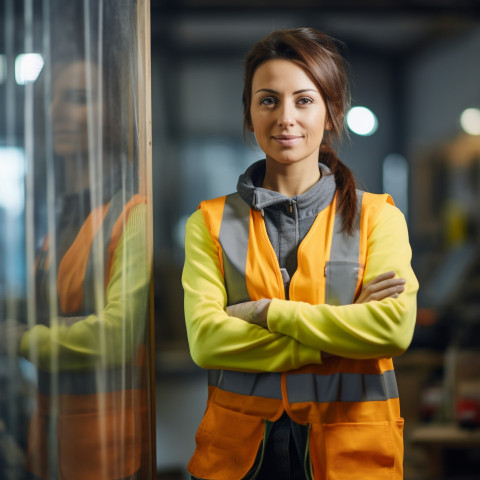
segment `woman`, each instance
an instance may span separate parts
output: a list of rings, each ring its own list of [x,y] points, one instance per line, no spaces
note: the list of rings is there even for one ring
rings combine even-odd
[[[193,478],[220,480],[251,479],[402,479],[403,441],[398,396],[391,357],[402,353],[410,344],[415,320],[417,281],[410,267],[411,251],[404,219],[388,195],[377,195],[356,191],[352,173],[336,156],[329,144],[341,136],[349,98],[343,61],[330,38],[312,29],[294,29],[274,32],[253,47],[245,60],[244,126],[254,134],[267,159],[251,165],[239,179],[235,194],[201,203],[200,209],[188,220],[186,234],[186,258],[183,276],[186,321],[191,354],[197,364],[209,370],[209,397],[206,411],[196,436],[197,447],[188,467]]]

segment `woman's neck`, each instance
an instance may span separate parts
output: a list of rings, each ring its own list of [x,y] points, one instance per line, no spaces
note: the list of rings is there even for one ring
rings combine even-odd
[[[270,161],[267,158],[265,176],[262,185],[263,188],[278,192],[286,196],[291,197],[302,194],[312,187],[321,177],[321,171],[317,163],[305,165],[304,163],[292,164],[285,165]]]
[[[77,193],[87,189],[90,187],[90,181],[88,160],[86,158],[79,155],[67,157],[64,159],[65,165],[65,186],[66,192],[73,193]]]

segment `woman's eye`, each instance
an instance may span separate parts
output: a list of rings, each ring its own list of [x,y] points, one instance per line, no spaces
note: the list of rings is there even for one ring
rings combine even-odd
[[[311,98],[307,97],[303,97],[298,100],[299,105],[300,104],[303,105],[313,103],[313,100]]]
[[[260,100],[260,104],[263,105],[273,105],[276,103],[276,99],[274,97],[270,96],[268,97],[264,97]]]

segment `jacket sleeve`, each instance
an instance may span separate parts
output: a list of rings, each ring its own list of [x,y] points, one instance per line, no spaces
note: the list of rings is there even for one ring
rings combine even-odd
[[[395,207],[387,203],[380,211],[369,233],[367,244],[367,254],[363,284],[388,271],[395,271],[399,277],[406,280],[405,291],[397,298],[387,298],[381,301],[373,301],[366,303],[340,306],[322,305],[311,305],[307,303],[273,299],[270,305],[267,318],[269,331],[290,336],[303,344],[331,354],[349,358],[370,358],[389,357],[401,354],[408,348],[412,338],[416,316],[416,295],[418,288],[418,282],[411,268],[411,252],[405,220],[401,212]]]
[[[272,333],[265,329],[228,315],[225,311],[227,299],[223,276],[221,272],[217,248],[205,224],[202,213],[199,209],[189,219],[186,226],[185,249],[185,262],[182,279],[184,290],[185,316],[190,350],[193,359],[200,367],[207,368],[249,371],[285,371],[313,363],[321,363],[321,354],[317,348],[302,344],[290,336],[279,333]]]
[[[141,204],[132,209],[113,256],[110,279],[105,292],[105,307],[100,313],[82,318],[72,324],[61,318],[57,319],[49,326],[37,325],[24,334],[21,341],[21,354],[40,368],[47,371],[56,370],[81,370],[100,365],[105,367],[124,364],[132,359],[142,341],[145,328],[150,268],[146,240],[146,204]]]

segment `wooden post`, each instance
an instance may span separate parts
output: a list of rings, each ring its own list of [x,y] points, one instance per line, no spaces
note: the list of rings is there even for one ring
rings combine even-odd
[[[155,402],[155,340],[153,298],[153,204],[152,177],[152,126],[151,103],[151,50],[150,45],[151,41],[150,26],[150,0],[138,0],[137,11],[137,42],[138,48],[137,52],[138,72],[137,82],[138,114],[138,149],[139,193],[147,197],[147,238],[148,264],[151,269],[151,276],[149,301],[148,350],[147,354],[148,360],[147,365],[150,383],[150,407],[149,411],[151,416],[149,420],[150,429],[151,463],[150,467],[152,480],[156,478],[156,425]]]

